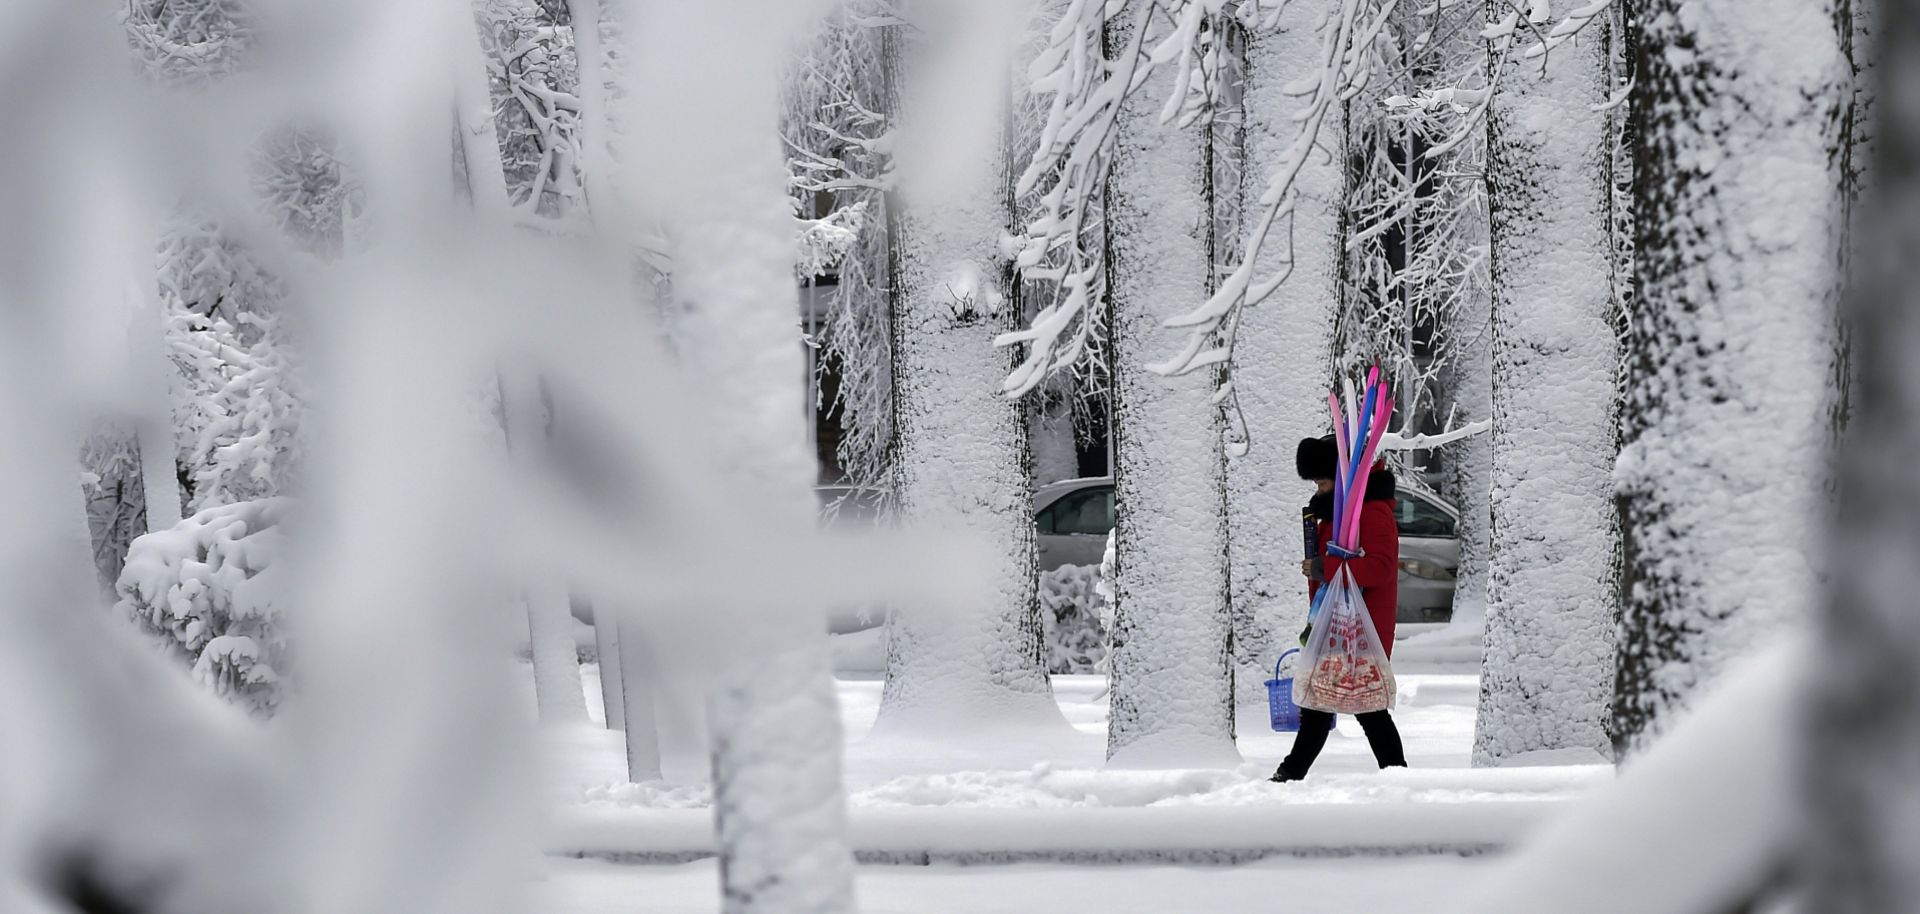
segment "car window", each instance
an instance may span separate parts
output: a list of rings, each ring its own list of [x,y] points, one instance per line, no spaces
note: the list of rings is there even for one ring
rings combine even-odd
[[[1114,525],[1113,489],[1109,487],[1098,487],[1083,490],[1066,495],[1047,508],[1038,519],[1040,533],[1081,534],[1105,536]]]
[[[1456,524],[1454,518],[1439,506],[1418,495],[1402,492],[1396,501],[1396,519],[1400,536],[1447,538],[1456,536]]]

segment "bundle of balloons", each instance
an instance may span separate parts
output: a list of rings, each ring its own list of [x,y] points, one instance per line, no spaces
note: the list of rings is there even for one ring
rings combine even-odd
[[[1293,677],[1293,700],[1298,706],[1329,712],[1359,714],[1391,708],[1396,688],[1383,644],[1372,624],[1361,590],[1345,563],[1316,593],[1310,615],[1314,626],[1299,660],[1305,674]],[[1343,381],[1344,403],[1338,391],[1328,393],[1339,460],[1335,477],[1333,533],[1326,552],[1341,559],[1361,556],[1359,530],[1361,512],[1369,477],[1391,416],[1391,400],[1378,366],[1371,368],[1359,393],[1351,379]]]

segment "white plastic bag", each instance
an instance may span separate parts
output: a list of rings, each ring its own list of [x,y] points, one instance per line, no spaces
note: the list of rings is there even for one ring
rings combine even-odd
[[[1322,585],[1328,589],[1295,670],[1293,700],[1298,706],[1332,713],[1359,714],[1390,709],[1394,704],[1396,687],[1388,656],[1373,626],[1361,592],[1347,568],[1342,566],[1334,578]]]

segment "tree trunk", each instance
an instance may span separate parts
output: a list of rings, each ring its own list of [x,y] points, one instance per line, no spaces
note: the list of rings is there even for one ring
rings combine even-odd
[[[606,85],[607,62],[600,30],[602,7],[600,0],[565,0],[573,36],[581,111],[575,134],[581,157],[580,165],[581,179],[587,198],[589,216],[604,222],[610,214],[601,210],[610,207],[613,198],[610,185],[613,165],[611,154],[611,122],[608,111]]]
[[[1659,0],[1642,12],[1633,114],[1640,143],[1635,175],[1639,303],[1630,329],[1624,449],[1615,474],[1623,509],[1626,581],[1614,738],[1623,751],[1636,751],[1658,736],[1701,686],[1767,636],[1804,618],[1816,595],[1831,429],[1831,386],[1837,351],[1834,314],[1842,236],[1842,108],[1850,97],[1840,31],[1849,25],[1831,3]]]
[[[1145,369],[1176,341],[1161,323],[1205,301],[1210,287],[1211,187],[1203,133],[1160,121],[1160,112],[1176,78],[1172,68],[1161,68],[1125,102],[1118,119],[1106,210],[1117,502],[1115,608],[1111,663],[1112,700],[1108,736],[1108,764],[1141,767],[1230,766],[1240,760],[1235,746],[1221,432],[1212,376],[1205,371],[1168,379]],[[1109,48],[1127,49],[1135,28],[1147,28],[1145,48],[1154,47],[1170,28],[1165,16],[1145,16],[1133,23],[1113,23]],[[1122,60],[1118,79],[1134,64]]]
[[[1034,485],[1040,486],[1080,477],[1078,446],[1071,393],[1052,394],[1037,392],[1029,397],[1031,430],[1030,434]]]
[[[647,5],[651,27],[634,35],[639,84],[685,76],[702,66],[725,66],[727,73],[687,83],[675,99],[638,97],[655,141],[645,153],[672,176],[661,197],[674,226],[675,346],[707,409],[712,460],[741,498],[759,509],[754,523],[777,541],[802,542],[815,535],[817,463],[806,442],[812,409],[804,396],[805,362],[798,322],[793,231],[784,158],[776,136],[780,113],[779,71],[789,42],[812,4],[775,0],[711,3],[704,0],[658,0]],[[768,590],[763,586],[744,589],[734,604],[715,611],[753,620],[744,630],[713,633],[730,641],[708,702],[717,850],[726,914],[810,914],[853,909],[852,867],[841,782],[841,729],[820,608],[768,605]],[[778,599],[804,601],[807,594],[788,592]]]
[[[1278,228],[1279,238],[1292,240],[1293,273],[1266,301],[1242,311],[1235,349],[1234,378],[1250,450],[1226,463],[1237,693],[1241,704],[1265,707],[1265,688],[1278,651],[1294,645],[1294,636],[1304,625],[1309,604],[1305,576],[1298,571],[1304,547],[1301,509],[1311,494],[1311,485],[1298,479],[1294,458],[1298,440],[1330,432],[1327,410],[1332,317],[1341,302],[1340,265],[1343,232],[1344,134],[1340,117],[1330,114],[1321,127],[1321,143],[1331,155],[1314,155],[1295,180],[1300,202],[1290,232]],[[1289,85],[1316,74],[1322,41],[1315,27],[1324,15],[1338,15],[1339,0],[1314,0],[1298,10],[1290,6],[1277,29],[1256,31],[1247,42],[1244,105],[1245,157],[1240,191],[1246,201],[1258,201],[1301,128],[1293,116],[1311,100],[1287,91]],[[1242,214],[1250,222],[1262,216],[1256,204]]]
[[[902,519],[915,527],[973,536],[986,551],[980,591],[958,594],[952,603],[894,608],[888,618],[888,667],[876,732],[955,733],[977,729],[979,724],[1064,725],[1047,677],[1036,594],[1037,571],[1025,405],[1001,394],[1001,382],[1013,366],[1009,352],[992,344],[1019,319],[999,241],[1011,231],[1011,193],[1006,150],[1006,104],[986,112],[947,111],[939,91],[956,77],[1005,86],[1004,58],[985,54],[988,67],[949,59],[975,49],[964,26],[906,43],[900,27],[891,28],[883,46],[893,84],[891,122],[901,139],[899,194],[889,204],[895,368],[893,378],[895,496]],[[928,167],[949,158],[953,168]]]
[[[1490,501],[1493,457],[1490,434],[1478,434],[1446,446],[1446,494],[1461,511],[1457,531],[1461,551],[1456,573],[1451,625],[1463,634],[1471,629],[1484,629],[1486,620],[1488,560],[1492,550]],[[1456,426],[1489,419],[1493,413],[1490,301],[1485,291],[1465,297],[1461,306],[1448,320],[1449,371],[1447,400]]]
[[[522,583],[539,720],[543,723],[578,723],[588,719],[580,677],[577,648],[573,639],[570,601],[566,586],[554,576],[536,569],[527,573]],[[524,474],[539,473],[547,437],[538,379],[525,371],[506,372],[500,382],[509,448]],[[482,179],[470,177],[477,202],[482,196]],[[470,133],[463,106],[461,129],[464,136]],[[469,176],[476,174],[469,155]],[[504,200],[504,179],[498,186]]]
[[[459,29],[452,46],[458,56],[454,86],[457,123],[470,200],[485,229],[505,232],[511,207],[486,75],[488,71],[476,26],[470,14],[453,16],[450,25]],[[527,576],[524,593],[539,718],[542,722],[577,723],[587,719],[566,583],[536,569]],[[500,379],[501,398],[510,450],[525,473],[539,473],[548,451],[548,425],[538,376],[514,369]],[[455,0],[456,14],[465,11],[465,0]]]
[[[1487,588],[1486,637],[1473,761],[1483,766],[1536,750],[1588,748],[1609,755],[1607,721],[1613,683],[1616,527],[1609,473],[1615,450],[1615,382],[1618,353],[1613,315],[1607,117],[1592,110],[1607,100],[1605,26],[1596,20],[1578,39],[1554,50],[1542,64],[1512,54],[1499,78],[1487,125],[1492,287],[1492,525]],[[1550,9],[1556,23],[1581,2],[1559,0]],[[1505,19],[1508,8],[1495,2],[1488,18]],[[1516,43],[1533,43],[1524,24]]]
[[[637,783],[661,779],[663,775],[662,743],[655,685],[658,665],[648,651],[644,631],[637,618],[630,615],[623,619],[612,604],[601,607],[619,633],[615,647],[615,659],[629,782]]]
[[[1910,366],[1920,339],[1920,298],[1912,281],[1912,264],[1920,252],[1920,118],[1890,106],[1879,108],[1873,161],[1875,196],[1867,209],[1848,311],[1860,384],[1848,444],[1839,466],[1840,511],[1832,532],[1833,575],[1820,630],[1821,646],[1803,753],[1819,762],[1801,768],[1812,827],[1805,832],[1811,891],[1805,910],[1836,914],[1920,911],[1920,872],[1913,867],[1913,851],[1920,836],[1913,813],[1920,784],[1920,687],[1912,672],[1920,662],[1920,629],[1915,628],[1914,595],[1920,592],[1920,527],[1920,481],[1910,463],[1920,440],[1920,388]],[[1875,46],[1854,49],[1874,56],[1873,76],[1890,100],[1920,79],[1920,12],[1912,3],[1888,2],[1875,26]]]
[[[127,238],[130,276],[135,293],[129,340],[143,386],[137,438],[148,533],[172,529],[183,520],[183,497],[176,464],[177,445],[173,417],[173,381],[177,373],[167,353],[168,344],[154,246],[158,236],[135,231]],[[158,225],[157,221],[136,220],[136,228]]]
[[[148,533],[170,529],[183,521],[182,497],[175,459],[176,449],[170,399],[162,386],[159,396],[146,398],[154,402],[140,421],[139,442],[142,481]],[[156,338],[152,343],[136,343],[144,348],[158,348],[165,343],[159,336],[163,331],[156,320],[145,320],[152,312],[143,311],[143,319],[139,321],[140,332],[154,334]],[[156,367],[166,371],[171,367],[165,358],[156,354]],[[165,385],[165,374],[158,381]]]
[[[626,730],[626,717],[621,675],[622,666],[619,653],[619,634],[617,617],[612,608],[603,601],[594,605],[593,612],[596,651],[604,723],[608,730],[621,731]]]

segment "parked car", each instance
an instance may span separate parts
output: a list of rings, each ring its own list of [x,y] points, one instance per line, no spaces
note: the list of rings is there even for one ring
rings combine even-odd
[[[1400,536],[1400,568],[1396,617],[1401,622],[1445,622],[1451,619],[1460,549],[1458,536],[1459,510],[1423,485],[1403,483],[1398,488],[1396,519]]]
[[[1405,622],[1441,622],[1450,620],[1459,557],[1458,510],[1427,487],[1413,482],[1401,482],[1395,511],[1401,538],[1397,618]],[[1102,559],[1108,533],[1113,528],[1115,513],[1114,482],[1110,476],[1062,481],[1039,489],[1034,499],[1040,567],[1047,571],[1066,565],[1097,565]],[[1275,556],[1277,562],[1296,562],[1296,556]]]
[[[1108,535],[1115,523],[1114,483],[1111,476],[1066,480],[1037,489],[1033,500],[1037,533],[1037,548],[1041,570],[1050,571],[1065,565],[1098,565],[1102,560]]]

